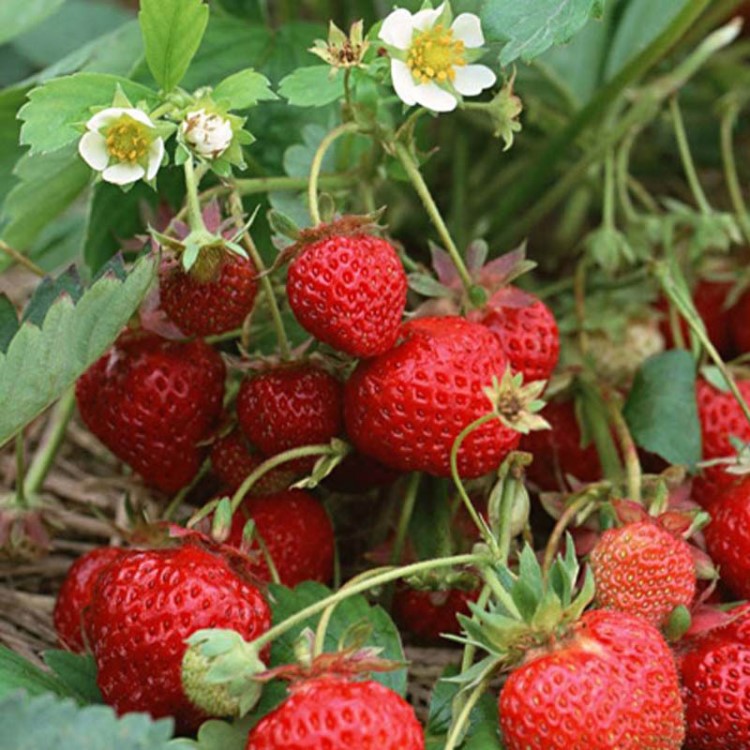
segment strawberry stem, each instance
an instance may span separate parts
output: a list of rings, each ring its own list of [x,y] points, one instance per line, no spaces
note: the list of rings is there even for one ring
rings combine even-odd
[[[546,577],[552,565],[564,534],[570,524],[574,519],[589,503],[593,502],[590,492],[586,492],[574,500],[564,511],[558,520],[552,532],[549,537],[545,549],[542,567],[543,572]]]
[[[452,723],[446,741],[444,750],[454,750],[461,742],[468,728],[471,713],[487,689],[491,678],[491,674],[496,668],[496,664],[490,664],[486,670],[484,676],[471,692],[468,698],[461,708],[456,718]]]
[[[611,423],[617,437],[625,467],[627,487],[629,499],[640,504],[642,500],[641,490],[642,486],[642,471],[635,443],[619,406],[615,401],[617,397],[614,393],[608,392],[605,396]]]
[[[318,191],[319,179],[323,161],[329,148],[337,138],[348,133],[354,133],[360,130],[360,126],[355,122],[347,122],[335,128],[324,137],[315,153],[311,166],[308,187],[308,192],[309,212],[313,226],[318,226],[321,222]]]
[[[730,198],[741,229],[747,243],[750,244],[750,221],[738,175],[733,143],[733,133],[739,112],[737,104],[733,102],[726,107],[721,120],[721,149],[725,178]]]
[[[0,250],[15,262],[18,263],[36,275],[42,278],[46,275],[44,270],[22,254],[0,239]]]
[[[419,472],[415,472],[411,474],[402,505],[393,546],[390,557],[391,564],[398,564],[400,560],[403,550],[416,501],[422,474]]]
[[[199,180],[194,167],[192,158],[188,158],[184,164],[184,173],[186,192],[188,222],[191,230],[204,232],[208,234],[202,214],[198,192],[198,186]]]
[[[15,448],[16,470],[16,497],[17,505],[22,508],[28,508],[27,500],[24,487],[25,481],[25,436],[23,428],[16,436]]]
[[[683,167],[692,193],[703,215],[709,215],[713,212],[701,185],[692,155],[683,119],[676,94],[670,98],[670,111],[672,116],[673,126]]]

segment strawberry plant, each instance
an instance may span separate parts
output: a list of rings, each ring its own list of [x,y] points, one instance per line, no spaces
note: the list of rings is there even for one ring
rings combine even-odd
[[[36,0],[0,8],[0,746],[212,750],[395,748],[402,750],[668,750],[746,746],[750,732],[744,597],[748,589],[750,217],[748,213],[748,3],[737,0],[403,0],[392,5],[366,0]]]

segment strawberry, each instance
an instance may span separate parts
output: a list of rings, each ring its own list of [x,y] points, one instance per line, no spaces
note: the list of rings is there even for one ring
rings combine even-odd
[[[584,483],[596,481],[602,477],[602,470],[597,451],[593,444],[581,447],[583,437],[576,413],[573,399],[566,401],[551,401],[545,407],[542,413],[551,426],[550,430],[534,431],[522,437],[519,449],[532,453],[534,459],[526,473],[529,480],[544,492],[565,489],[565,478],[569,475]]]
[[[129,552],[111,563],[97,581],[87,615],[87,631],[90,637],[98,670],[97,682],[104,698],[120,714],[136,711],[149,712],[154,718],[174,716],[180,732],[193,732],[207,716],[186,697],[182,682],[182,662],[186,649],[185,640],[196,631],[205,628],[232,629],[249,641],[270,628],[271,614],[267,602],[248,576],[244,560],[238,555],[221,553],[218,548],[189,539],[177,547]]]
[[[500,338],[513,370],[522,373],[525,381],[548,380],[555,368],[559,356],[560,344],[558,327],[553,313],[541,300],[525,292],[522,293],[512,287],[507,287],[502,293],[494,295],[481,322]]]
[[[370,490],[390,485],[399,477],[400,473],[386,466],[375,459],[362,453],[355,452],[348,454],[325,480],[325,485],[331,489],[338,492],[354,494],[364,493]]]
[[[373,680],[356,681],[349,678],[332,676],[311,679],[292,685],[289,697],[277,708],[262,719],[249,733],[245,750],[311,750],[315,749],[338,750],[423,750],[425,746],[423,732],[412,708],[395,692]]]
[[[637,615],[656,627],[665,626],[674,608],[681,605],[689,607],[694,598],[696,590],[696,573],[692,555],[688,544],[654,522],[646,520],[628,524],[604,532],[591,553],[590,561],[596,584],[596,600],[599,607]]]
[[[188,272],[178,263],[164,263],[160,271],[159,286],[161,305],[171,319],[185,335],[205,336],[223,333],[240,327],[253,308],[258,289],[257,280],[257,270],[251,260],[229,251],[216,248],[203,249],[197,263]]]
[[[681,644],[678,653],[678,664],[682,679],[687,733],[685,750],[746,750],[750,745],[750,609],[746,604],[729,614],[729,621]]]
[[[507,750],[643,750],[679,750],[684,737],[682,705],[676,668],[670,649],[658,631],[642,619],[624,613],[596,610],[585,614],[565,636],[545,648],[529,652],[525,662],[511,673],[500,692],[499,707],[502,732]]]
[[[175,492],[190,482],[198,471],[206,451],[200,444],[211,436],[221,414],[226,368],[219,354],[202,341],[180,342],[163,339],[153,334],[125,332],[112,349],[95,363],[77,382],[76,395],[79,411],[86,426],[117,456],[142,476],[148,485],[167,493]]]
[[[230,493],[236,491],[244,481],[264,460],[258,453],[251,452],[240,429],[235,429],[228,434],[216,440],[212,447],[210,457],[214,473]],[[251,488],[249,494],[256,495],[265,495],[283,491],[294,481],[296,474],[281,466],[266,473]]]
[[[267,457],[304,445],[328,443],[342,431],[342,385],[337,379],[318,366],[303,361],[289,364],[283,364],[261,371],[242,382],[237,400],[237,410],[240,426],[249,441]],[[286,467],[302,472],[309,471],[315,463],[315,457],[296,461]]]
[[[457,614],[470,615],[469,602],[476,601],[479,590],[468,591],[452,588],[445,590],[418,590],[405,585],[397,588],[393,602],[393,616],[400,627],[422,640],[432,642],[439,641],[442,634],[459,634],[460,624],[457,618]]]
[[[450,451],[459,433],[472,422],[492,410],[492,405],[483,389],[507,370],[508,360],[496,336],[483,326],[458,317],[427,317],[417,319],[403,326],[400,342],[389,352],[359,364],[347,383],[345,391],[345,418],[347,433],[357,449],[398,470],[407,471],[417,470],[440,476],[450,476]],[[464,441],[459,452],[458,463],[460,475],[465,478],[477,477],[496,469],[508,453],[518,445],[520,434],[497,419],[472,432]]]
[[[354,357],[371,357],[389,350],[396,341],[406,302],[407,280],[402,264],[393,246],[382,239],[364,234],[330,236],[304,246],[289,266],[287,281],[287,292],[290,306],[300,324],[317,339]]]
[[[332,523],[322,504],[309,494],[300,490],[289,490],[270,495],[254,497],[245,500],[233,517],[231,531],[226,543],[241,550],[243,530],[248,519],[255,521],[256,530],[274,563],[282,584],[291,588],[306,580],[329,583],[333,575],[335,541]],[[257,562],[252,564],[252,571],[260,580],[271,581],[270,571],[256,541],[252,546]]]
[[[747,325],[750,320],[750,289],[743,293],[735,305],[728,314],[729,322],[729,328],[735,349],[740,354],[750,352],[750,326]]]
[[[740,482],[727,488],[723,488],[712,509],[712,519],[704,531],[707,551],[715,563],[719,566],[721,578],[736,595],[745,598],[750,597],[750,478],[745,478]]]
[[[60,644],[71,651],[78,653],[83,653],[86,649],[83,625],[84,621],[84,612],[91,602],[93,589],[100,575],[112,562],[123,554],[123,550],[113,547],[102,547],[94,549],[78,558],[69,569],[59,591],[55,604],[53,616],[54,625]]]

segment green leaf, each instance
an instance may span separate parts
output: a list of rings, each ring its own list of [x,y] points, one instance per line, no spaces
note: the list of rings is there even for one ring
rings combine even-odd
[[[29,322],[38,327],[42,326],[51,305],[63,294],[67,295],[75,303],[79,300],[83,292],[80,277],[77,270],[73,267],[66,270],[56,278],[45,277],[36,289],[21,318],[21,323]]]
[[[108,348],[140,304],[155,276],[156,259],[142,258],[124,282],[111,273],[107,273],[93,284],[75,305],[67,294],[58,298],[47,312],[42,329],[28,322],[22,325],[4,355],[0,355],[0,389],[6,406],[0,411],[0,444],[5,442],[58,398]]]
[[[231,723],[219,720],[210,720],[203,723],[200,728],[196,739],[180,738],[169,743],[169,750],[245,750],[249,731],[257,721],[257,716],[250,715]]]
[[[65,685],[56,676],[44,671],[14,652],[4,646],[0,645],[0,699],[4,699],[9,694],[21,689],[27,691],[29,695],[40,695],[48,693],[54,693],[62,697],[69,697],[69,692]],[[6,738],[5,733],[0,730],[0,736],[4,741]]]
[[[141,0],[139,18],[143,37],[147,63],[156,82],[166,92],[173,90],[183,79],[192,59],[199,47],[208,23],[209,13],[208,5],[199,0]]]
[[[0,3],[0,45],[16,37],[41,22],[53,13],[63,4],[64,0],[23,0],[23,2],[10,2],[6,1]]]
[[[635,440],[639,446],[660,456],[672,464],[684,465],[692,469],[701,458],[701,435],[695,394],[696,380],[696,365],[691,355],[683,350],[672,350],[649,358],[638,371],[624,409],[624,416]]]
[[[326,632],[324,651],[329,652],[338,650],[339,641],[354,624],[365,623],[370,626],[370,635],[365,645],[382,649],[380,657],[395,661],[404,661],[404,654],[398,630],[386,612],[379,606],[371,606],[362,595],[347,598],[337,606]],[[324,585],[313,582],[304,582],[292,590],[275,584],[270,587],[273,604],[273,623],[277,624],[299,611],[329,595],[331,591]],[[315,628],[320,616],[315,616],[276,639],[272,645],[271,667],[295,661],[294,642],[305,628]],[[373,678],[402,695],[406,694],[406,669],[398,669],[393,671],[373,674]]]
[[[322,107],[340,99],[344,96],[344,77],[337,72],[332,78],[330,66],[315,66],[300,68],[284,78],[281,82],[279,88],[279,93],[294,106],[303,107]]]
[[[24,87],[5,89],[0,94],[0,205],[10,191],[14,183],[12,175],[14,167],[23,153],[19,140],[21,124],[17,117],[18,111],[25,101],[28,89]]]
[[[65,210],[89,183],[91,170],[78,156],[75,146],[71,146],[50,154],[32,156],[28,154],[24,155],[16,166],[15,174],[20,180],[7,196],[0,219],[4,222],[0,235],[10,245],[21,251],[25,250],[48,224]]]
[[[19,327],[18,316],[14,305],[6,295],[2,294],[0,297],[0,353],[6,352],[10,341],[17,331]]]
[[[80,139],[82,132],[80,126],[90,119],[94,107],[104,108],[110,106],[119,86],[133,103],[143,100],[149,107],[157,101],[156,94],[150,89],[118,76],[86,72],[81,73],[53,79],[28,94],[29,102],[19,111],[19,116],[24,122],[21,132],[21,143],[31,146],[30,154],[53,152]]]
[[[269,81],[266,77],[252,69],[248,69],[237,72],[226,78],[217,85],[213,93],[215,101],[227,101],[230,109],[239,110],[250,108],[262,100],[274,100],[278,98],[271,90]]]
[[[79,707],[71,699],[62,700],[51,695],[32,697],[22,694],[13,694],[0,702],[0,734],[3,746],[15,750],[39,750],[43,748],[58,750],[153,750],[168,750],[168,742],[173,733],[173,719],[154,720],[146,714],[130,713],[118,719],[113,709],[107,706],[95,706]]]
[[[44,652],[42,656],[45,662],[68,690],[71,697],[75,697],[80,704],[95,704],[104,702],[96,682],[97,670],[96,664],[91,654],[78,654],[62,650],[50,650]]]
[[[582,29],[590,18],[600,16],[604,7],[604,0],[536,0],[532,2],[519,2],[515,0],[486,0],[480,13],[483,30],[488,41],[504,43],[500,55],[500,64],[504,66],[519,58],[529,61],[543,53],[552,46],[568,42],[576,33]]]

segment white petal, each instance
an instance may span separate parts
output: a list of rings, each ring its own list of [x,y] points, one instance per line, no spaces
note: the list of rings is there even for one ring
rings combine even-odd
[[[422,31],[430,28],[435,25],[436,22],[442,13],[445,5],[444,3],[436,9],[427,9],[417,12],[412,19],[413,28]]]
[[[417,85],[414,91],[416,102],[426,108],[436,112],[449,112],[454,110],[457,105],[457,100],[455,96],[433,82]]]
[[[121,185],[129,184],[137,181],[145,175],[145,170],[140,164],[120,163],[116,163],[104,170],[101,177],[106,181],[114,184]]]
[[[109,154],[106,145],[106,141],[104,137],[97,132],[87,132],[81,137],[78,147],[79,153],[85,162],[93,169],[100,172],[106,168],[109,161]]]
[[[412,106],[417,103],[416,94],[417,85],[408,66],[401,60],[391,59],[391,73],[393,85],[397,95],[407,105]]]
[[[451,27],[456,38],[464,43],[467,48],[477,48],[483,46],[484,42],[484,37],[482,32],[480,19],[476,15],[468,13],[461,13],[454,21]]]
[[[478,95],[481,91],[494,85],[497,79],[495,74],[489,67],[482,65],[467,65],[467,66],[454,67],[455,77],[453,84],[456,90],[463,96],[473,96]]]
[[[115,107],[102,110],[92,116],[88,121],[86,125],[87,129],[91,131],[97,131],[107,126],[122,116],[129,109],[125,108],[113,108]]]
[[[399,8],[394,11],[384,20],[378,37],[387,44],[402,50],[408,49],[411,43],[413,32],[413,18],[411,13],[405,9]]]
[[[154,124],[147,114],[140,109],[132,108],[124,111],[133,119],[140,122],[148,127],[153,128]]]
[[[157,174],[162,162],[164,154],[164,141],[160,138],[158,138],[151,144],[148,155],[148,164],[147,179],[150,180]]]

